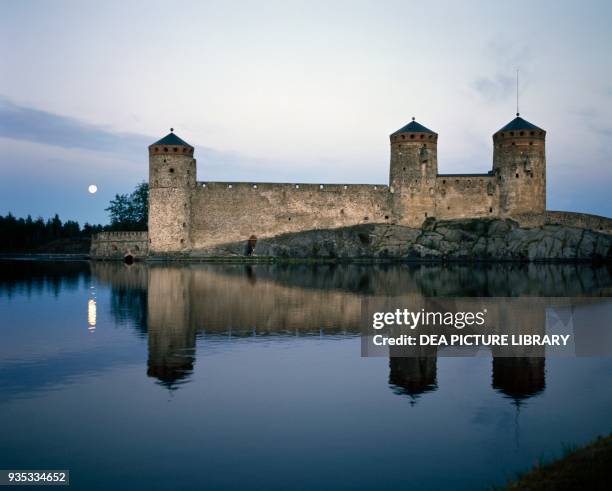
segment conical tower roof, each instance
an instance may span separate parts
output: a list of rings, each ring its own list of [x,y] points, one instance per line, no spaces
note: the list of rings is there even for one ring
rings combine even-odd
[[[436,134],[435,132],[415,121],[415,118],[413,117],[411,122],[406,125],[393,133],[393,135],[401,133],[423,133]]]
[[[185,146],[190,148],[194,148],[192,146],[183,140],[174,133],[172,128],[171,132],[159,140],[152,144],[153,145],[181,146]]]
[[[543,129],[527,121],[521,117],[517,113],[517,117],[511,121],[495,133],[510,131],[524,130],[539,131],[544,131]]]

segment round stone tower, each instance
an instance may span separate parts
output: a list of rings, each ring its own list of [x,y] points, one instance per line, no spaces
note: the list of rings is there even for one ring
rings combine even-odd
[[[390,189],[394,195],[393,199],[394,217],[397,223],[412,226],[420,226],[425,219],[435,215],[435,190],[437,170],[437,144],[438,134],[418,123],[412,118],[411,122],[390,135],[391,152],[390,171]]]
[[[179,252],[190,248],[191,194],[196,185],[196,162],[194,158],[194,148],[176,135],[171,128],[171,133],[149,146],[149,219],[148,223],[149,251],[153,254],[159,254]]]
[[[500,215],[505,216],[512,216],[527,212],[544,212],[546,208],[546,182],[545,131],[520,117],[517,112],[517,117],[493,135],[494,152],[493,157],[493,168],[500,190]]]

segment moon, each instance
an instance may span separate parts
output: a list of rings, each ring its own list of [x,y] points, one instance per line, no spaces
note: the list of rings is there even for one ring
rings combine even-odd
[[[90,184],[88,188],[89,193],[94,194],[97,192],[97,186],[93,184]]]

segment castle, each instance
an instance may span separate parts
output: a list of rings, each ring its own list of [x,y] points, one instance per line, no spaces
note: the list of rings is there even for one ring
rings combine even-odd
[[[522,118],[518,114],[514,119],[493,134],[493,164],[490,172],[479,174],[439,174],[437,158],[438,134],[413,120],[390,135],[390,175],[388,184],[325,184],[197,181],[194,148],[172,132],[149,146],[149,233],[104,233],[97,236],[92,247],[92,256],[105,257],[122,255],[145,256],[207,255],[206,251],[225,244],[244,243],[244,255],[256,254],[257,239],[313,230],[333,229],[364,224],[389,224],[417,228],[428,218],[443,220],[471,218],[512,218],[528,226],[552,222],[593,229],[609,228],[610,221],[601,217],[560,212],[546,212],[546,180],[545,131]]]
[[[544,211],[546,206],[545,131],[518,116],[494,134],[493,170],[485,174],[444,175],[438,173],[437,152],[438,135],[414,120],[390,135],[391,152],[389,185],[384,185],[209,182],[196,182],[196,164],[193,147],[172,132],[149,147],[149,174],[150,196],[149,223],[149,250],[151,254],[196,250],[225,243],[314,229],[328,229],[349,226],[367,222],[390,223],[419,227],[428,216],[443,219],[474,217],[509,216],[525,212]]]

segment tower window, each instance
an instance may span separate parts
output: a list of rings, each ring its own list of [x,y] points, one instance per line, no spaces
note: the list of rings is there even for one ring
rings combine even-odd
[[[489,209],[489,213],[492,213],[493,212],[493,208],[491,206]]]
[[[401,135],[401,138],[404,139],[405,139],[405,135]]]
[[[164,147],[164,152],[168,152],[168,148],[166,147]]]
[[[510,134],[510,136],[514,136],[514,132],[511,131]]]
[[[405,169],[407,168],[403,167],[403,171],[407,170]]]
[[[155,147],[154,151],[157,152],[159,151],[159,148],[157,147]]]
[[[390,219],[389,218],[388,214],[387,216],[386,214],[384,218],[386,219],[384,220],[386,220]]]
[[[170,168],[169,171],[170,173],[174,173],[174,168]]]
[[[530,131],[530,135],[533,136],[534,135],[534,131]]]
[[[530,140],[529,145],[532,146],[533,144],[532,140],[531,142]]]
[[[420,137],[420,139],[423,139],[424,137],[425,136],[421,134]]]
[[[174,147],[173,150],[174,152],[178,152],[178,148],[176,147]]]
[[[412,139],[414,139],[414,134],[411,134],[410,137]]]
[[[523,137],[524,133],[522,130],[519,134],[520,134],[521,137],[522,135]]]
[[[517,172],[515,175],[516,178],[519,178],[519,174]]]

